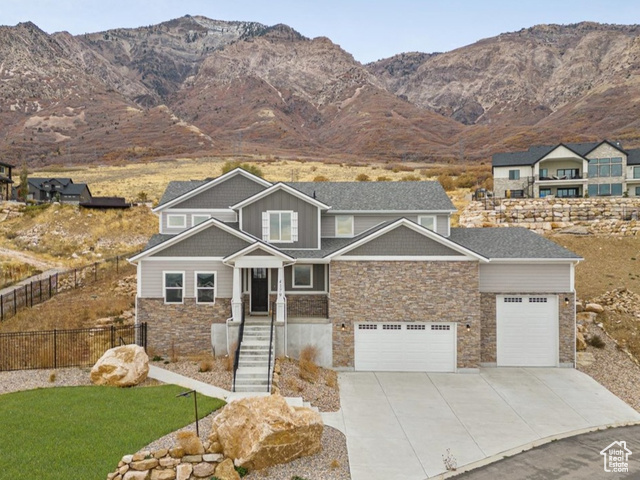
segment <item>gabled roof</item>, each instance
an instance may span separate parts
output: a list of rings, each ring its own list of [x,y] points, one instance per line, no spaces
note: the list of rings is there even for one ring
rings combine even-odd
[[[627,153],[618,142],[611,142],[607,140],[597,142],[571,143],[562,143],[550,146],[532,146],[526,151],[499,153],[492,155],[492,167],[509,166],[531,166],[559,147],[565,147],[583,158],[591,152],[603,144],[607,144],[623,153]]]
[[[63,195],[78,195],[82,194],[85,189],[90,192],[87,184],[81,183],[75,184],[71,183],[66,185],[64,189],[59,192]]]
[[[0,166],[3,166],[8,167],[13,169],[14,167],[15,169],[15,166],[4,162],[0,161]]]
[[[43,189],[42,184],[49,182],[57,182],[66,187],[71,184],[73,184],[73,179],[65,177],[63,178],[54,178],[32,177],[28,177],[28,183],[32,185],[38,189]]]
[[[286,261],[294,262],[295,260],[292,256],[288,255],[280,250],[261,241],[256,241],[256,242],[226,257],[221,260],[225,263],[231,262],[254,251],[259,249],[264,251],[270,255],[280,258]]]
[[[627,158],[627,164],[630,165],[640,165],[640,149],[629,149],[631,150],[627,150],[628,157]]]
[[[460,244],[405,218],[401,218],[393,221],[388,222],[384,225],[370,231],[361,238],[352,242],[326,256],[331,259],[338,257],[347,253],[401,226],[406,227],[459,253],[465,256],[473,258],[482,262],[488,262],[489,259],[481,254],[467,248]]]
[[[427,211],[456,212],[455,207],[440,184],[435,181],[401,181],[397,182],[296,182],[287,184],[312,197],[331,205],[331,211],[342,212],[369,211],[374,212]]]
[[[271,183],[240,168],[237,168],[212,180],[196,181],[173,181],[169,183],[158,205],[152,211],[157,212],[181,202],[221,183],[228,179],[238,175],[242,175],[266,187],[271,187]]]
[[[213,226],[220,228],[222,230],[250,243],[258,242],[258,239],[229,225],[214,218],[210,219],[180,233],[176,235],[167,235],[159,234],[152,237],[143,251],[128,259],[129,263],[134,263],[143,258],[159,252]]]
[[[580,261],[581,257],[536,233],[522,227],[511,227],[507,228],[452,228],[449,239],[492,260],[509,259],[528,260],[551,260]]]
[[[319,208],[327,210],[330,206],[299,190],[284,183],[279,182],[266,189],[231,206],[234,210],[242,208],[263,198],[277,191],[282,190],[307,202]]]

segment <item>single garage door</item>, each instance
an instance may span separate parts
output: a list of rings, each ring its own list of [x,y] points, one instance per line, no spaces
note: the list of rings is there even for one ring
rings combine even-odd
[[[361,371],[410,371],[451,372],[455,371],[456,361],[456,324],[450,323],[362,323],[355,325],[355,369]]]
[[[497,316],[497,366],[557,366],[558,360],[558,296],[498,296],[496,312]]]

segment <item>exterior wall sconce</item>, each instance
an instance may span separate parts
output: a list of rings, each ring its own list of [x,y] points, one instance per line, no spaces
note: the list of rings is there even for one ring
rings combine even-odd
[[[345,323],[342,323],[340,329],[343,333],[344,331],[345,333],[346,329]]]
[[[569,304],[569,298],[567,297],[565,297],[564,302],[565,302],[565,306],[567,306],[568,308]]]
[[[469,332],[470,332],[471,328],[470,324],[466,324],[466,331]]]

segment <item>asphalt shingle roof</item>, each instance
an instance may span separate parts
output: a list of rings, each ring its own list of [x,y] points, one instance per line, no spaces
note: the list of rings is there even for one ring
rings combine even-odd
[[[331,206],[331,210],[338,211],[455,211],[455,207],[440,184],[434,181],[407,181],[405,182],[288,182],[286,184],[294,188]]]
[[[550,240],[543,237],[536,233],[521,227],[510,227],[506,228],[452,228],[449,239],[473,251],[491,259],[558,259],[577,260],[581,257]]]
[[[208,182],[207,180],[193,180],[189,181],[170,181],[158,205],[159,206],[169,202],[204,184]]]
[[[60,193],[64,195],[80,195],[87,187],[88,189],[87,184],[81,183],[77,184],[68,184]]]
[[[630,165],[640,165],[640,149],[629,149],[631,150],[627,150],[628,155],[627,160],[627,164]]]
[[[540,159],[552,151],[560,145],[563,145],[583,157],[602,143],[610,143],[611,145],[624,151],[619,144],[605,141],[602,142],[566,143],[549,146],[532,146],[527,151],[498,153],[493,155],[492,160],[492,166],[496,167],[503,166],[529,166],[534,164]]]

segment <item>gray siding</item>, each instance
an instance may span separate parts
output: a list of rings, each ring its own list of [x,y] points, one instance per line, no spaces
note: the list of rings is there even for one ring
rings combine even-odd
[[[405,218],[417,223],[419,215],[386,214],[388,215],[368,215],[354,214],[354,235],[358,235],[381,223],[398,219]],[[322,237],[335,237],[335,215],[323,215],[321,219]],[[448,231],[449,217],[446,215],[436,215],[436,232],[444,236],[448,236]]]
[[[163,271],[176,271],[185,273],[185,297],[188,298],[194,297],[194,292],[195,272],[217,272],[217,291],[216,293],[218,298],[232,298],[232,288],[233,268],[224,265],[219,261],[201,260],[203,261],[188,261],[169,259],[148,261],[144,259],[140,261],[141,267],[142,297],[162,298],[164,295],[162,290],[163,286]]]
[[[175,212],[169,209],[160,213],[162,225],[161,228],[161,232],[167,234],[177,234],[193,226],[193,215],[208,215],[223,222],[237,222],[237,216],[236,212],[232,210],[228,210],[224,212],[204,211],[189,213],[179,212]],[[167,218],[168,214],[186,215],[186,228],[169,228],[167,224]]]
[[[200,232],[185,239],[178,243],[158,252],[155,256],[164,257],[223,257],[236,252],[250,245],[250,243],[222,230],[214,225]]]
[[[197,195],[175,205],[175,208],[187,209],[190,208],[227,208],[267,188],[239,174],[233,177],[204,191]]]
[[[427,237],[404,226],[401,226],[345,254],[347,256],[365,256],[369,255],[382,256],[462,256],[462,254]]]
[[[507,293],[511,292],[524,293],[553,293],[558,292],[562,293],[571,291],[570,270],[570,265],[565,264],[480,264],[479,292],[486,292]]]
[[[285,277],[285,292],[325,292],[325,264],[313,264],[313,271],[312,288],[292,288],[292,266],[285,267],[284,271]],[[270,269],[271,281],[271,292],[277,292],[277,281],[278,269]]]
[[[287,249],[294,248],[318,248],[318,208],[303,200],[282,190],[278,190],[267,196],[243,208],[242,213],[243,230],[259,238],[262,238],[262,213],[268,211],[294,211],[298,212],[298,242],[284,243],[279,243],[273,244],[279,248]]]

